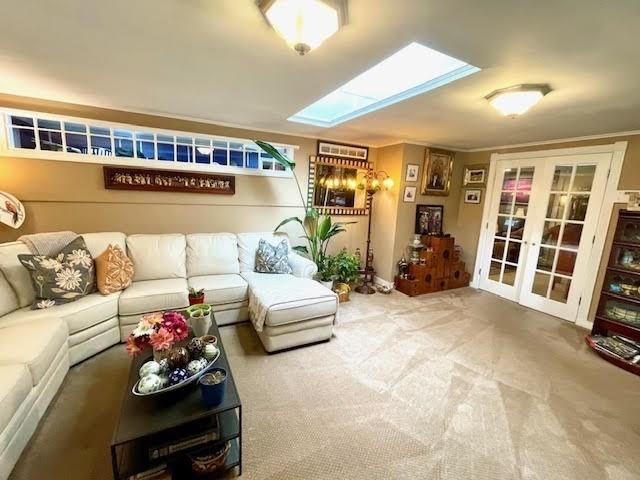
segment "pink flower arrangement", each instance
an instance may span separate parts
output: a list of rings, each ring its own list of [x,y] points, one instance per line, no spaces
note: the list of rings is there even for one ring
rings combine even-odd
[[[148,314],[143,316],[137,326],[129,336],[126,343],[126,349],[129,354],[133,356],[137,355],[149,347],[157,351],[163,351],[172,347],[175,343],[183,340],[188,337],[188,326],[185,317],[180,313],[173,311],[159,312]]]

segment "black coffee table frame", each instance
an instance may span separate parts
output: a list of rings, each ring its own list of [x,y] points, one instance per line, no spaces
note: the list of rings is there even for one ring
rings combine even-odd
[[[132,360],[127,384],[119,416],[113,436],[111,446],[113,474],[115,480],[127,479],[136,474],[165,463],[178,475],[173,478],[185,478],[196,477],[191,472],[187,454],[196,452],[206,447],[221,446],[230,441],[230,448],[224,467],[216,471],[215,476],[209,476],[205,478],[214,478],[236,468],[238,475],[242,475],[242,406],[219,332],[218,328],[214,321],[209,333],[217,337],[220,356],[213,366],[227,370],[227,382],[224,400],[218,407],[208,408],[202,402],[200,390],[196,383],[171,393],[148,397],[137,397],[130,392],[138,379],[138,371],[141,365],[150,359],[150,355],[142,355]],[[189,437],[214,430],[218,426],[218,439],[183,450],[155,460],[150,460],[148,451],[150,446],[164,443],[188,432]]]

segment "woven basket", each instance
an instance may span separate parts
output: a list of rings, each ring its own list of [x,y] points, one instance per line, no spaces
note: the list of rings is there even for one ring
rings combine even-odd
[[[224,466],[230,449],[230,442],[226,442],[223,446],[201,451],[197,454],[189,455],[193,472],[197,474],[207,474],[215,471]],[[206,453],[207,451],[212,453]]]

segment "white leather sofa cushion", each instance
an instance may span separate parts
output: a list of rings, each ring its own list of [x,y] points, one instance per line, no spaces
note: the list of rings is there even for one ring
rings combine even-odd
[[[6,279],[3,273],[0,270],[0,316],[5,315],[19,308],[17,296],[16,295],[8,281]]]
[[[216,305],[245,301],[248,297],[248,284],[240,275],[234,274],[228,274],[224,275],[211,275],[192,277],[188,279],[189,287],[205,290],[205,303]]]
[[[267,289],[272,288],[274,284],[280,289],[284,289],[289,293],[288,301],[276,304],[270,307],[264,320],[264,324],[271,327],[309,320],[320,317],[335,315],[338,308],[338,301],[336,296],[328,289],[313,280],[301,278],[286,274],[268,274],[252,272],[246,272],[241,274],[248,283],[251,290],[259,292],[261,288]],[[311,298],[300,293],[296,287],[303,282],[314,291]]]
[[[179,278],[186,278],[186,244],[185,235],[181,234],[140,234],[127,236],[128,257],[132,260],[134,267],[134,282],[140,281]]]
[[[240,270],[238,259],[238,255],[237,238],[235,234],[227,233],[204,234],[190,234],[186,235],[186,242],[187,246],[186,257],[186,265],[188,277],[193,277],[207,275],[230,274],[238,274]]]
[[[14,364],[12,365],[4,365],[0,366],[0,432],[2,432],[11,420],[32,389],[32,383],[30,374],[26,366],[22,364]]]
[[[86,244],[86,245],[94,259],[103,253],[107,249],[110,244],[115,245],[121,248],[123,252],[126,252],[126,237],[124,233],[118,232],[100,232],[96,233],[86,233],[82,234]]]
[[[284,239],[288,240],[286,233],[262,232],[263,233],[258,232],[256,233],[242,233],[237,235],[240,267],[240,272],[255,272],[255,262],[256,252],[260,239],[263,239],[274,245],[276,245]]]
[[[44,318],[59,318],[65,322],[71,335],[117,316],[118,312],[118,299],[120,292],[105,296],[98,293],[94,293],[70,303],[41,310],[31,310],[30,306],[15,311],[0,318],[0,328],[17,325],[34,320]]]
[[[133,282],[131,286],[124,290],[119,297],[119,312],[120,316],[142,314],[150,312],[167,310],[188,307],[188,291],[187,280],[182,278],[171,279],[151,280]]]
[[[11,242],[9,243],[0,244],[0,269],[9,283],[12,287],[18,299],[18,306],[24,307],[33,303],[35,297],[29,273],[25,267],[19,261],[17,255],[22,254],[30,254],[31,252],[25,244],[21,242]]]
[[[23,322],[19,324],[0,329],[0,365],[4,365],[20,363],[25,364],[29,369],[33,386],[37,385],[43,377],[61,348],[66,348],[68,332],[66,324],[61,320],[54,317],[44,318]]]

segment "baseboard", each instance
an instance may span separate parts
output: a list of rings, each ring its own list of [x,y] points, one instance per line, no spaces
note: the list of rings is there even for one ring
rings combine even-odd
[[[374,277],[374,282],[376,285],[380,285],[389,288],[394,288],[394,283],[392,282],[387,281],[377,276]]]

